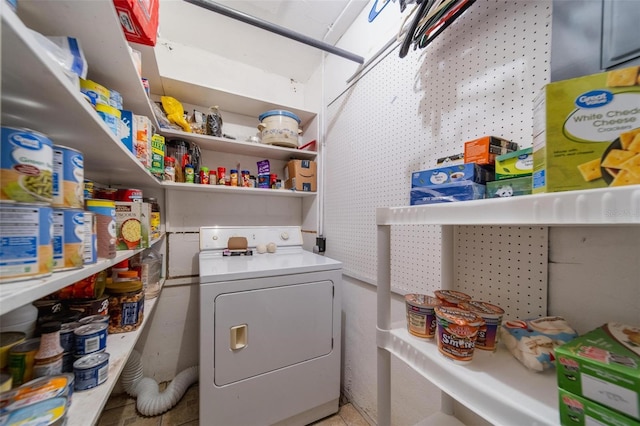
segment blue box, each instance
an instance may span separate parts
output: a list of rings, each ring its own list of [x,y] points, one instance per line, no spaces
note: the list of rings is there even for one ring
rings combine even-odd
[[[467,163],[465,164],[455,165],[414,172],[412,173],[411,188],[432,187],[464,181],[468,181],[483,185],[488,181],[494,180],[494,173],[492,169],[488,167],[483,167],[474,163]]]
[[[468,180],[430,187],[412,188],[410,194],[410,205],[418,205],[462,201],[479,199],[483,199],[485,195],[485,185],[479,184]]]
[[[135,126],[134,115],[131,111],[124,110],[120,110],[121,114],[120,122],[118,128],[118,135],[121,141],[127,148],[130,152],[134,153],[133,145],[134,137]]]

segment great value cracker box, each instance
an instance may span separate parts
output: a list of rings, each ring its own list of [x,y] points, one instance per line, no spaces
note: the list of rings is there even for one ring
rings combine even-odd
[[[583,397],[637,420],[640,420],[640,327],[614,322],[610,322],[600,327],[574,339],[555,349],[556,365],[558,387],[575,395]]]
[[[547,84],[534,102],[533,179],[533,193],[567,191],[636,184],[640,183],[640,65]]]
[[[640,426],[640,422],[634,420],[629,417],[622,415],[597,403],[573,394],[562,389],[559,389],[559,402],[560,422],[562,426],[582,426],[603,425],[626,426]]]

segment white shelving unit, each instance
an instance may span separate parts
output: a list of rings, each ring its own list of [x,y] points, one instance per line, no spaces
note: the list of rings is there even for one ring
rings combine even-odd
[[[252,195],[262,195],[278,197],[312,197],[318,194],[315,192],[309,192],[281,189],[235,187],[220,185],[213,185],[193,184],[174,182],[163,182],[162,186],[169,189],[204,192],[213,192],[230,194],[251,196]]]
[[[391,371],[390,357],[392,353],[442,390],[442,410],[424,424],[439,424],[444,419],[452,421],[452,400],[456,400],[494,425],[511,425],[516,418],[519,425],[556,425],[559,420],[555,372],[539,374],[527,370],[501,345],[494,354],[476,350],[472,362],[467,365],[453,363],[439,353],[435,342],[417,338],[406,332],[406,323],[390,324],[391,272],[391,225],[442,225],[442,260],[441,264],[442,288],[453,288],[454,225],[526,225],[559,226],[586,225],[603,226],[640,224],[640,188],[636,186],[625,187],[533,195],[501,199],[491,199],[444,204],[388,208],[379,208],[376,213],[378,274],[377,281],[378,408],[378,424],[382,426],[390,425],[391,413]]]

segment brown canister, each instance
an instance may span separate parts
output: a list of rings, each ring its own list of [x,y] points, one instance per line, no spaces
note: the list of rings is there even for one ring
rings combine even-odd
[[[116,222],[115,201],[111,200],[97,199],[91,199],[86,201],[86,209],[95,213],[96,218],[97,238],[97,254],[99,258],[113,259],[116,255]]]
[[[34,378],[33,369],[35,356],[39,349],[40,345],[40,338],[33,338],[25,341],[12,347],[9,352],[9,370],[12,376],[14,386],[18,386],[28,382]]]

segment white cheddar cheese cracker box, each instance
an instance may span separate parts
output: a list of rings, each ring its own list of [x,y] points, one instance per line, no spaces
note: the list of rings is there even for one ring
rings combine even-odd
[[[640,184],[640,65],[547,84],[536,100],[534,106],[533,156],[534,160],[533,181],[533,193],[565,191]]]

